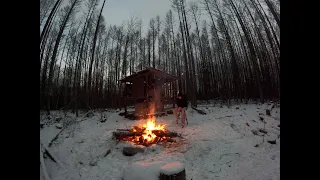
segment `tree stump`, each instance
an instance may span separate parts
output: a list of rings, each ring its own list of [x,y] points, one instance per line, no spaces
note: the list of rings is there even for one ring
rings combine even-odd
[[[184,164],[183,164],[179,162],[173,162],[165,165],[160,168],[160,173],[159,180],[186,180],[186,174]]]

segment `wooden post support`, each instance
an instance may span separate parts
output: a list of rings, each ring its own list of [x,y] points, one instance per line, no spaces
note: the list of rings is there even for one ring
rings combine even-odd
[[[127,94],[124,98],[124,103],[125,115],[127,115]]]

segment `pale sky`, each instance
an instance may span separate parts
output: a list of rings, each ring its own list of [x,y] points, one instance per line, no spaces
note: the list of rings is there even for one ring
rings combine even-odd
[[[171,9],[171,4],[172,4],[170,0],[106,0],[105,6],[103,12],[104,17],[106,21],[107,25],[120,25],[127,20],[133,15],[135,15],[142,18],[143,24],[143,31],[146,32],[146,30],[149,26],[149,21],[154,18],[158,15],[160,16],[160,20],[163,21],[167,12]],[[173,10],[173,15],[176,21],[177,19],[177,14]],[[200,1],[198,0],[186,0],[187,2],[194,1]]]
[[[144,23],[149,22],[150,19],[159,15],[163,18],[165,14],[171,7],[171,2],[168,0],[106,0],[106,3],[103,12],[103,14],[108,23],[108,24],[112,24],[119,25],[125,20],[129,18],[132,14],[136,14],[137,16],[141,17]]]
[[[172,4],[171,0],[106,0],[104,8],[102,13],[105,19],[107,26],[112,25],[116,25],[118,26],[125,23],[129,20],[132,15],[134,15],[141,18],[143,23],[143,33],[145,33],[149,27],[149,22],[152,18],[156,18],[157,15],[159,15],[161,21],[164,21],[166,13],[171,9],[172,10]],[[207,21],[207,23],[211,23],[211,19],[209,18],[207,13],[202,7],[201,3],[199,3],[202,15],[200,19],[199,25],[201,30],[202,23],[203,19]],[[199,2],[202,0],[186,0],[187,10],[190,2]],[[172,11],[174,19],[176,22],[178,21],[177,12]],[[99,4],[96,10],[100,12],[101,5],[102,7],[103,0],[100,0]],[[267,8],[263,2],[262,5],[267,13]],[[68,0],[64,0],[63,3],[66,4],[70,1]],[[82,6],[82,11],[87,11],[85,7]],[[190,25],[194,27],[193,21]],[[87,0],[83,1],[86,2]],[[191,18],[188,19],[191,20]]]

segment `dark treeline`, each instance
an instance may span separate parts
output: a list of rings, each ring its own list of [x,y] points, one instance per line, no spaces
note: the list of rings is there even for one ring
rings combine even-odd
[[[174,89],[187,95],[193,106],[196,106],[196,100],[205,100],[215,98],[220,98],[225,101],[235,99],[240,102],[245,102],[249,99],[259,99],[260,101],[280,99],[280,0],[204,0],[188,3],[183,0],[172,0],[172,7],[162,20],[159,16],[150,17],[150,21],[143,25],[142,20],[133,16],[120,26],[108,25],[101,13],[107,4],[105,0],[40,0],[40,109],[50,110],[57,109],[71,109],[78,113],[78,109],[117,107],[121,105],[120,97],[123,91],[118,80],[128,75],[149,67],[156,68],[177,76],[179,80],[164,87],[163,91],[166,97],[173,97]],[[147,32],[142,31],[144,25],[148,25]]]

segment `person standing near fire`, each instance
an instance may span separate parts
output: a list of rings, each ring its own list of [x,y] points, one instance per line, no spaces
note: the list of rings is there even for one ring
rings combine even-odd
[[[188,104],[186,98],[180,93],[179,93],[177,98],[176,101],[177,107],[173,109],[173,114],[175,115],[176,119],[176,124],[178,124],[179,118],[178,113],[181,113],[181,118],[182,128],[184,127],[185,123],[186,114],[185,110],[187,109]]]

